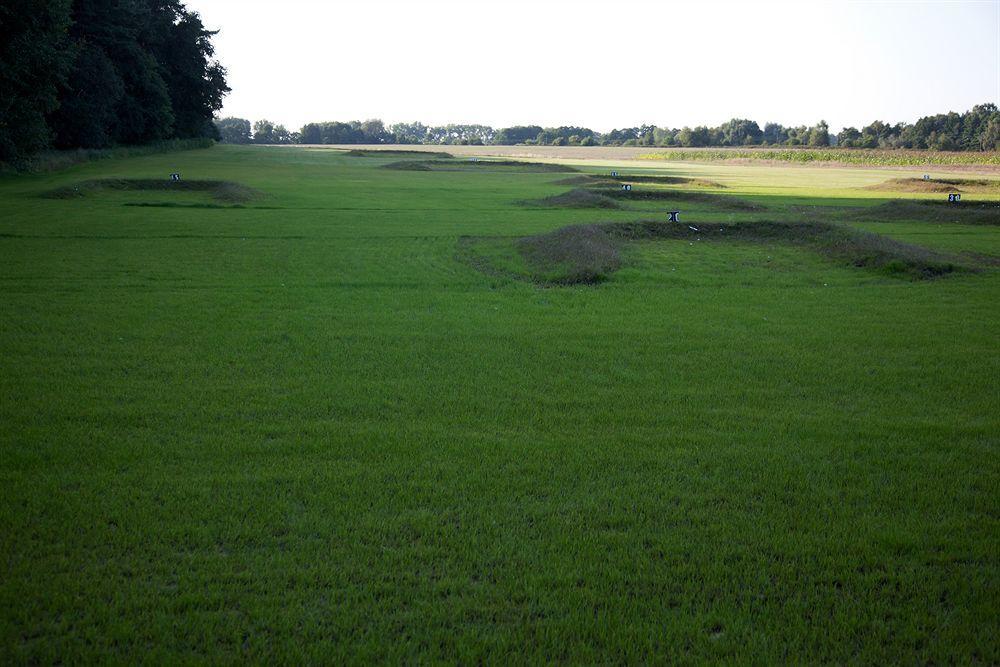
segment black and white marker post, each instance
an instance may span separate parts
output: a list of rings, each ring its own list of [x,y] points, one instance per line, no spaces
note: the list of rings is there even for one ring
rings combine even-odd
[[[623,191],[631,191],[632,189],[632,185],[630,184],[624,184],[621,186]]]
[[[948,197],[948,201],[951,202],[959,202],[961,198],[961,194],[949,194]]]
[[[668,211],[669,218],[668,222],[679,222],[679,217],[680,211]]]

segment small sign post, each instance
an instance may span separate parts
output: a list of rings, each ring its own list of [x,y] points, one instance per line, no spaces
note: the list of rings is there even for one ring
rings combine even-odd
[[[625,191],[631,191],[632,187],[632,185],[630,184],[623,184],[622,186],[622,190]]]
[[[175,172],[170,174],[171,181],[181,181],[180,174]]]
[[[959,202],[961,198],[961,194],[949,194],[948,197],[948,201],[951,202]]]
[[[669,222],[679,222],[679,217],[680,211],[668,211],[669,218]]]
[[[923,176],[923,180],[930,180],[930,175],[928,174],[924,174]]]
[[[617,171],[611,171],[611,176],[613,177],[617,177],[619,176],[619,172]]]

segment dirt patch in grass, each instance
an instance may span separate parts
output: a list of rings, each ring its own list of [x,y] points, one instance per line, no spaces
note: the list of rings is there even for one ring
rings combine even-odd
[[[680,190],[666,190],[634,189],[627,191],[617,188],[594,188],[594,192],[619,200],[648,201],[671,201],[701,203],[710,205],[721,209],[741,211],[758,211],[765,210],[763,206],[751,201],[727,195],[720,195],[709,193]]]
[[[593,284],[603,281],[621,265],[621,259],[618,245],[613,237],[598,225],[573,225],[547,233],[523,238],[516,242],[517,248],[532,270],[532,278],[536,283],[556,285]]]
[[[579,188],[560,194],[534,200],[525,200],[517,203],[523,206],[536,207],[577,208],[620,209],[621,205],[616,201],[608,196],[585,189]]]
[[[878,222],[914,221],[922,222],[968,224],[975,225],[1000,225],[1000,201],[963,201],[955,202],[924,200],[894,200],[882,204],[853,211],[849,214],[851,219]]]
[[[609,223],[600,226],[611,237],[630,241],[661,238],[708,241],[720,240],[767,243],[788,243],[806,248],[848,265],[872,270],[889,275],[913,279],[926,279],[939,277],[958,271],[973,270],[959,263],[954,257],[876,234],[844,226],[818,222],[789,223],[785,222],[704,223],[697,225],[674,224],[648,221],[629,223]]]
[[[467,171],[496,169],[502,171],[514,171],[528,173],[567,172],[577,172],[576,168],[570,166],[557,164],[506,160],[478,160],[474,161],[462,160],[406,160],[382,165],[388,169],[418,171]]]
[[[369,150],[355,149],[353,150],[345,151],[345,155],[355,157],[400,157],[404,158],[408,157],[424,159],[431,158],[453,158],[452,154],[445,152],[438,152],[414,150],[388,149],[384,150],[373,149]]]
[[[896,178],[874,185],[868,186],[864,189],[879,191],[909,192],[918,193],[944,193],[955,192],[959,193],[970,192],[995,192],[1000,193],[1000,181],[988,179],[933,179],[927,180],[920,178]]]
[[[46,191],[40,196],[56,199],[74,199],[106,191],[144,191],[167,192],[205,192],[217,201],[230,204],[245,203],[261,199],[265,196],[263,192],[235,182],[212,180],[189,180],[173,181],[165,179],[94,179]]]

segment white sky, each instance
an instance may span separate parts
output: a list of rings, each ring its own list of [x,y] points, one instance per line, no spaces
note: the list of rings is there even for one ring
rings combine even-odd
[[[418,120],[428,124],[482,123],[500,127],[516,124],[581,125],[600,131],[646,123],[674,127],[699,124],[716,125],[734,116],[795,125],[827,120],[833,129],[880,120],[894,122],[952,110],[960,112],[982,102],[1000,102],[1000,0],[940,0],[929,2],[649,2],[638,0],[521,0],[455,1],[187,0],[188,8],[200,12],[208,28],[222,29],[215,39],[218,57],[228,69],[231,92],[221,114],[279,122],[294,130],[309,121],[381,118],[387,123]]]

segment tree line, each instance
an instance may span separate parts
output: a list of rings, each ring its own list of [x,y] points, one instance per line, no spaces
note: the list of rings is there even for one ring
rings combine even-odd
[[[15,162],[45,148],[100,148],[151,143],[162,140],[206,137],[220,138],[212,119],[228,89],[225,70],[215,59],[211,40],[215,32],[206,29],[197,13],[187,10],[182,0],[2,0],[0,9],[0,162]]]
[[[498,129],[485,125],[460,125],[428,126],[419,122],[394,124],[388,127],[380,120],[308,123],[296,132],[266,120],[254,122],[238,118],[225,118],[215,121],[222,141],[227,143],[300,144],[379,144],[621,146],[694,147],[789,146],[868,148],[979,151],[1000,149],[1000,111],[995,103],[985,103],[962,114],[953,112],[924,117],[912,124],[876,121],[860,129],[848,127],[836,134],[831,133],[825,120],[811,126],[786,126],[770,121],[762,128],[755,120],[733,119],[717,127],[705,126],[670,128],[647,125],[617,129],[601,133],[579,126],[544,127],[536,125],[516,126]]]

